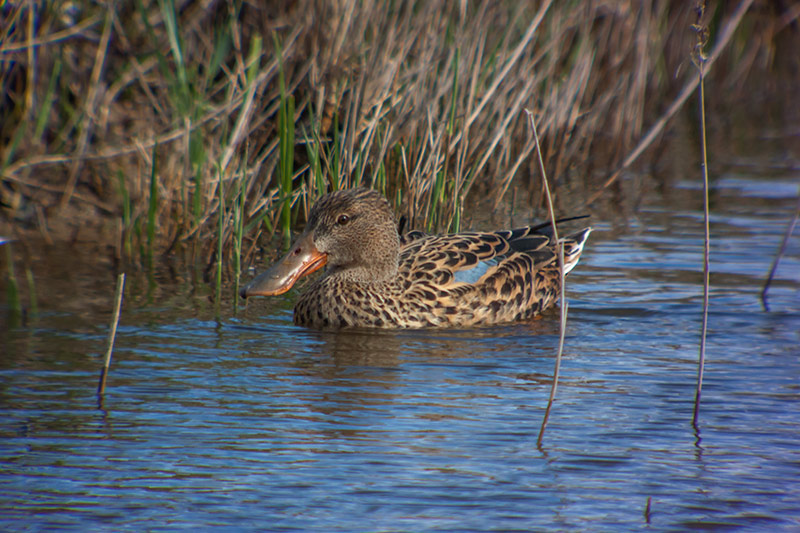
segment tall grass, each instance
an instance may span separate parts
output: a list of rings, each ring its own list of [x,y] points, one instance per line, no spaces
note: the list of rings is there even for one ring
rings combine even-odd
[[[62,210],[42,210],[63,239],[96,217],[117,217],[123,230],[121,251],[132,259],[137,246],[148,254],[188,246],[211,265],[221,238],[226,264],[231,265],[233,213],[223,207],[239,205],[242,261],[250,261],[259,241],[278,231],[286,242],[292,225],[304,218],[314,200],[325,191],[362,184],[382,189],[413,227],[452,231],[462,226],[464,201],[481,196],[499,205],[509,193],[530,184],[535,164],[523,108],[536,110],[544,162],[551,174],[556,209],[560,208],[565,184],[578,204],[602,189],[609,170],[618,168],[649,126],[661,115],[661,101],[674,96],[692,77],[683,52],[694,16],[689,7],[673,3],[433,1],[401,2],[322,2],[212,3],[208,9],[167,0],[139,0],[122,4],[10,3],[3,5],[0,29],[0,157],[2,177],[0,230],[9,225],[36,227],[29,206],[61,204]],[[732,66],[755,45],[768,52],[765,61],[726,71],[720,82],[770,69],[770,61],[797,48],[789,25],[776,26],[768,15],[775,5],[759,0],[744,30],[737,31],[727,55],[714,55]],[[724,29],[736,12],[721,2],[712,15]]]

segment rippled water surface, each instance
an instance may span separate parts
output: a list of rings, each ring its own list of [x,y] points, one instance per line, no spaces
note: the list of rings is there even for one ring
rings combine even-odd
[[[291,325],[292,296],[251,303],[245,314],[214,321],[212,303],[189,282],[163,282],[153,291],[135,277],[130,279],[105,399],[98,403],[96,388],[110,313],[113,276],[62,272],[36,273],[44,304],[36,317],[4,331],[0,366],[0,529],[147,530],[203,529],[333,531],[508,530],[640,530],[733,529],[798,531],[800,516],[800,237],[792,237],[771,292],[769,312],[763,311],[758,294],[795,205],[799,175],[783,172],[766,179],[730,173],[717,180],[714,192],[711,307],[706,374],[699,428],[691,427],[701,311],[702,211],[695,185],[681,184],[671,200],[653,199],[623,229],[598,221],[582,261],[570,278],[570,315],[561,383],[542,449],[535,445],[549,391],[558,331],[557,313],[534,322],[465,331],[319,333]]]

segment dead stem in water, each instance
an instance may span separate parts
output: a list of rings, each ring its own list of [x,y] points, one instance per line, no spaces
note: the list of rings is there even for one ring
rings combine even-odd
[[[553,238],[557,248],[557,256],[560,278],[560,333],[552,384],[548,402],[537,439],[537,447],[541,448],[543,440],[544,433],[555,397],[559,378],[565,336],[568,306],[566,299],[566,294],[564,264],[564,247],[559,238],[554,208],[543,160],[534,116],[532,112],[525,110],[530,122],[536,148],[544,190],[545,190],[549,216],[553,232]]]
[[[701,164],[703,181],[704,231],[703,280],[703,299],[702,322],[699,351],[697,381],[692,421],[693,426],[697,429],[704,370],[706,341],[708,325],[709,291],[709,259],[710,239],[709,216],[709,190],[705,104],[705,84],[706,60],[705,47],[708,40],[709,31],[704,19],[705,9],[705,0],[699,0],[696,5],[697,17],[697,22],[693,27],[697,33],[697,37],[694,49],[692,53],[692,59],[699,72],[700,139],[702,160]]]
[[[790,238],[800,216],[800,190],[798,190],[797,202],[793,216],[786,228],[780,247],[774,258],[768,275],[764,283],[761,293],[762,306],[765,311],[769,311],[769,306],[767,300],[767,294],[770,287],[779,263],[780,259],[784,254]]]
[[[115,296],[115,304],[107,342],[107,349],[104,361],[104,365],[102,369],[97,392],[100,397],[104,395],[108,373],[110,366],[111,358],[117,329],[119,322],[120,314],[124,291],[125,279],[125,273],[120,273],[117,280]]]

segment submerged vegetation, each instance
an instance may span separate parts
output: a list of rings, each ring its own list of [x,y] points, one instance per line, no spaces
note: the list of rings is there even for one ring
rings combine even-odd
[[[544,162],[552,181],[557,209],[566,195],[579,204],[599,195],[611,174],[695,72],[690,60],[695,12],[683,2],[374,2],[300,0],[293,2],[189,2],[139,0],[118,4],[5,2],[0,9],[0,77],[3,87],[0,108],[0,229],[6,236],[34,230],[46,240],[87,240],[112,245],[116,258],[151,264],[153,255],[183,251],[221,272],[250,262],[258,240],[279,235],[287,246],[292,226],[303,220],[315,199],[328,190],[365,184],[382,191],[414,228],[455,231],[462,225],[464,202],[478,195],[497,207],[512,189],[525,185],[537,207],[544,206],[533,141],[524,110],[535,112]],[[708,83],[730,88],[747,78],[770,70],[787,55],[795,58],[797,13],[781,11],[779,3],[754,1]],[[712,37],[728,23],[733,8],[722,2],[706,14]]]

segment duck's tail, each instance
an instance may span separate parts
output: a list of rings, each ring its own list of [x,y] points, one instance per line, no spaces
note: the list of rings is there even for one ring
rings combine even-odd
[[[560,239],[564,246],[564,275],[568,273],[576,266],[592,228],[590,227]]]
[[[557,262],[556,251],[554,244],[552,222],[545,222],[534,226],[519,228],[512,230],[495,232],[508,240],[514,250],[532,255],[537,263],[541,265],[549,263],[553,261]],[[588,227],[560,239],[564,246],[565,274],[569,273],[577,264],[592,228]],[[556,224],[587,218],[587,215],[556,219]]]

